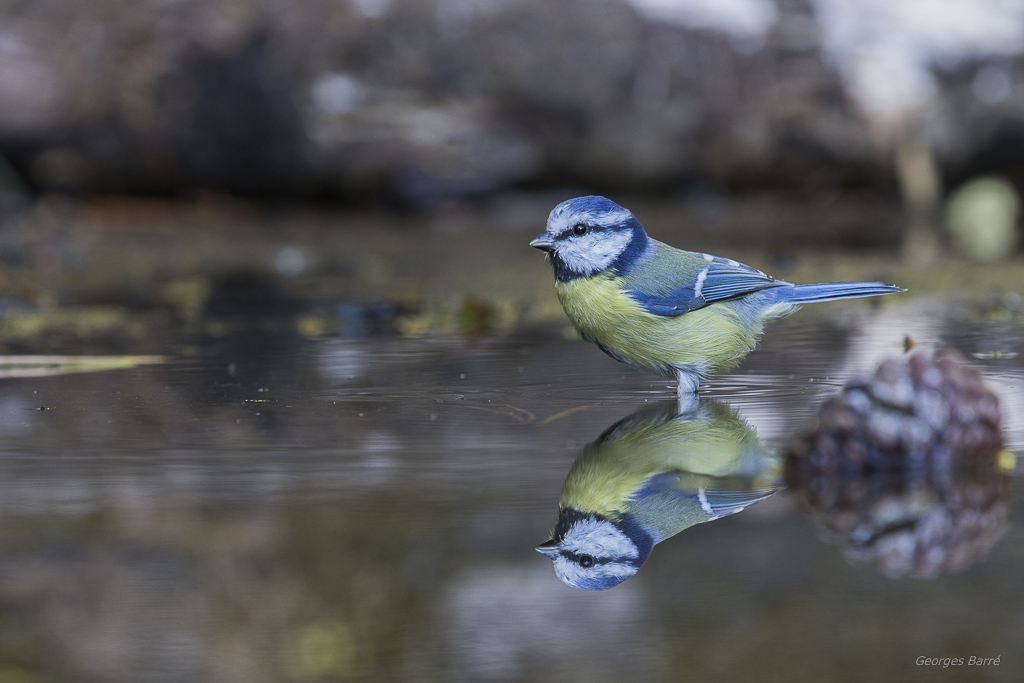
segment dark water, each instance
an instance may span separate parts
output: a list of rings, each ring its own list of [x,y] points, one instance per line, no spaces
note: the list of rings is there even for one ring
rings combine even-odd
[[[1018,681],[1024,673],[1023,485],[1011,476],[1006,534],[964,569],[927,580],[885,577],[877,563],[845,560],[842,547],[821,541],[821,524],[787,491],[736,515],[694,527],[659,545],[638,574],[613,590],[594,594],[565,587],[533,547],[546,538],[556,518],[560,485],[583,446],[644,404],[673,397],[667,383],[614,363],[592,347],[546,327],[499,338],[310,339],[279,333],[247,332],[170,348],[166,362],[127,369],[0,379],[0,681],[394,681],[775,680],[779,681],[944,680]],[[900,351],[904,337],[973,354],[1002,397],[1008,448],[1024,455],[1024,354],[1024,324],[945,315],[936,303],[874,312],[864,306],[821,307],[774,325],[761,347],[735,373],[714,380],[703,395],[732,407],[771,449],[813,421],[819,403],[851,376]],[[918,666],[921,658],[963,658],[963,665]],[[970,657],[1000,657],[999,666],[969,666]]]

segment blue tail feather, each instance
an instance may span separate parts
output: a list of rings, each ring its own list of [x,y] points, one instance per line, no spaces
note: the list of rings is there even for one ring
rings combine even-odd
[[[899,287],[879,282],[835,282],[813,284],[795,285],[776,289],[782,300],[797,304],[828,301],[851,298],[876,296],[907,291]]]

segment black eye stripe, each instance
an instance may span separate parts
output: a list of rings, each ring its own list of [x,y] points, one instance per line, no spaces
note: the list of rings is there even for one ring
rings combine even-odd
[[[579,223],[564,231],[554,238],[557,240],[562,240],[577,236],[581,236],[585,234],[596,232],[606,228],[595,226],[591,226]],[[577,232],[577,228],[583,228],[581,232]]]
[[[581,564],[581,558],[586,557],[592,561],[590,567],[598,565],[609,564],[618,561],[628,561],[629,558],[604,558],[585,553],[575,553],[564,549],[561,554],[568,559],[577,564]]]

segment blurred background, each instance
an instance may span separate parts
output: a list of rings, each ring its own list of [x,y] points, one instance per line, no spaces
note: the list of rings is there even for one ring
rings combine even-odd
[[[98,1],[73,3],[38,1],[0,4],[0,285],[12,304],[95,303],[126,299],[126,286],[139,304],[160,301],[197,313],[224,272],[246,271],[248,277],[349,273],[336,295],[360,306],[374,302],[437,314],[412,326],[433,329],[440,314],[451,324],[467,296],[481,295],[506,326],[558,314],[556,308],[479,275],[435,287],[421,277],[403,288],[395,283],[415,265],[389,268],[389,259],[416,239],[445,242],[471,268],[498,251],[520,253],[523,235],[540,230],[550,207],[573,194],[605,193],[631,208],[655,235],[689,248],[728,249],[787,277],[800,249],[896,258],[909,271],[900,284],[932,286],[936,259],[954,257],[960,287],[973,288],[976,270],[961,261],[1000,263],[1016,254],[1024,148],[1024,3],[1015,0],[864,2],[834,0],[592,0],[551,5],[527,0]],[[114,247],[132,250],[132,278],[114,276],[109,255]],[[502,283],[541,278],[539,267]],[[59,277],[76,269],[73,288]],[[384,307],[371,317],[399,318]]]
[[[1006,454],[1024,454],[1024,276],[1019,219],[1024,176],[1024,0],[0,0],[0,681],[566,681],[613,675],[632,680],[1021,680],[1021,600],[1020,468],[1004,453],[999,470],[930,492],[929,528],[982,530],[971,553],[942,549],[941,532],[876,556],[822,544],[850,521],[850,509],[808,510],[797,495],[780,494],[741,515],[692,529],[659,547],[638,577],[603,595],[580,594],[562,585],[534,549],[555,522],[560,483],[583,446],[644,403],[672,395],[667,383],[616,364],[576,339],[554,295],[551,271],[529,244],[557,202],[599,192],[630,208],[653,236],[680,247],[733,257],[795,282],[880,279],[909,288],[903,296],[814,307],[771,327],[761,349],[707,389],[778,451],[815,420],[819,404],[851,378],[914,346],[957,350],[980,370],[1001,397]],[[920,657],[1003,657],[999,666],[937,669],[913,664]],[[890,571],[916,552],[934,572]]]
[[[8,164],[7,191],[186,196],[200,189],[264,200],[313,200],[413,206],[573,184],[608,193],[630,191],[662,196],[779,191],[806,201],[827,202],[855,190],[881,202],[924,182],[921,169],[895,170],[900,156],[924,156],[942,194],[978,173],[1000,172],[1019,182],[1023,8],[1013,0],[874,2],[831,0],[599,0],[558,4],[515,0],[185,1],[4,2],[0,55],[0,140]]]
[[[927,190],[943,194],[979,173],[1000,173],[1020,183],[1021,58],[1024,9],[1015,0],[864,2],[833,0],[599,0],[550,4],[526,0],[98,1],[73,3],[4,1],[0,44],[0,146],[6,159],[5,194],[74,193],[188,197],[199,191],[228,193],[254,200],[330,201],[366,205],[430,206],[449,199],[490,198],[509,192],[575,185],[600,192],[695,198],[723,193],[781,192],[807,202],[834,203],[853,191],[875,203]]]

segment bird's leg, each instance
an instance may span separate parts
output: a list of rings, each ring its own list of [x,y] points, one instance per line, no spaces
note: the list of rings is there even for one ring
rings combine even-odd
[[[699,382],[699,375],[682,369],[677,369],[678,384],[677,385],[677,415],[686,415],[696,410],[699,406],[699,400],[697,395],[697,391]]]
[[[680,399],[686,396],[696,396],[699,382],[699,375],[691,371],[684,369],[677,369],[677,376],[678,380],[677,389],[677,394]]]
[[[682,394],[677,396],[677,416],[686,416],[697,411],[700,406],[700,401],[697,395],[698,394],[691,393],[687,394]]]

